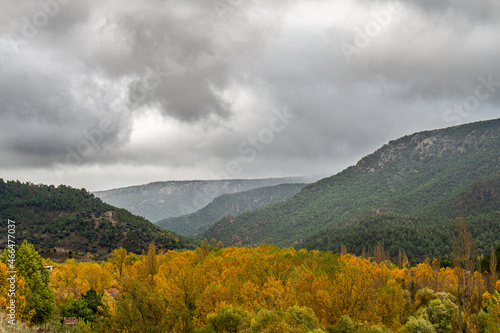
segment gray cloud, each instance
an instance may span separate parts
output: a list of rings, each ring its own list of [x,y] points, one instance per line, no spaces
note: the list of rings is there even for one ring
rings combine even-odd
[[[430,2],[345,0],[231,1],[227,0],[193,1],[70,1],[38,0],[0,3],[1,28],[0,35],[0,151],[3,157],[0,167],[4,178],[20,177],[16,169],[34,170],[40,181],[62,181],[81,185],[78,174],[87,174],[96,188],[100,179],[113,178],[109,171],[119,164],[123,181],[115,179],[110,185],[151,180],[137,171],[152,168],[148,177],[175,178],[206,178],[226,168],[229,160],[240,161],[240,177],[274,176],[337,172],[391,139],[416,131],[448,126],[471,121],[498,117],[500,70],[498,59],[500,55],[500,4],[495,0],[467,1],[438,0]],[[277,110],[285,109],[296,117],[281,131],[272,133],[272,139],[254,149],[250,144],[253,137],[268,139],[270,124]],[[480,88],[489,96],[468,109],[464,102],[489,77],[494,86]],[[43,173],[61,170],[56,180]]]

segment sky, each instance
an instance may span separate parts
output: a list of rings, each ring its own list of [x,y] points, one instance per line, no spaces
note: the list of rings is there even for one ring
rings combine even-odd
[[[371,0],[85,0],[0,1],[0,178],[102,190],[164,180],[251,178],[312,175],[333,175],[390,141],[411,133],[500,117],[500,2],[496,0],[375,1]]]

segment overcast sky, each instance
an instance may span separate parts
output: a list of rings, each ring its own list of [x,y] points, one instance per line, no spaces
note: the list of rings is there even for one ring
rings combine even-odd
[[[51,184],[65,184],[99,190],[163,180],[270,177],[337,173],[389,141],[414,132],[500,117],[500,2],[496,0],[375,1],[371,0],[170,0],[59,0],[21,1],[0,1],[0,178]]]

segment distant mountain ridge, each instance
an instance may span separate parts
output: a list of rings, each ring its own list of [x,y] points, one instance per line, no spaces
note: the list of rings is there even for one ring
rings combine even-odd
[[[305,177],[287,177],[283,178],[251,179],[209,180],[173,181],[155,182],[144,185],[140,185],[103,191],[92,192],[104,201],[115,206],[126,209],[135,214],[154,222],[171,217],[176,217],[192,213],[200,209],[209,204],[212,200],[220,195],[245,191],[261,187],[277,185],[287,183],[310,183],[309,179]]]
[[[228,194],[224,194],[216,198],[209,204],[196,212],[178,217],[173,217],[158,221],[156,224],[163,228],[171,230],[185,236],[192,237],[196,237],[224,217],[228,215],[237,215],[246,211],[251,211],[290,198],[301,190],[307,184],[281,184],[279,185],[262,187],[246,191]]]
[[[203,236],[220,240],[227,244],[241,243],[251,245],[263,243],[274,243],[279,246],[290,246],[327,249],[338,251],[337,244],[331,240],[336,231],[344,233],[356,232],[348,228],[366,218],[388,214],[393,216],[417,219],[419,228],[425,221],[450,218],[448,206],[460,195],[472,190],[472,186],[493,176],[500,171],[500,120],[496,119],[431,131],[419,132],[390,142],[371,154],[363,158],[355,165],[335,175],[309,185],[292,198],[260,210],[221,220],[207,231]],[[500,236],[488,236],[490,241],[500,242]],[[494,219],[495,207],[491,207],[490,217]],[[367,248],[373,247],[373,243],[366,243]],[[455,214],[460,215],[458,207]]]

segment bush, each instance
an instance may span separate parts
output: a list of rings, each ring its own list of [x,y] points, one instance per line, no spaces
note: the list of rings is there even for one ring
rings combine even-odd
[[[262,309],[257,312],[247,316],[241,328],[238,332],[247,333],[272,333],[276,332],[299,333],[326,333],[323,327],[319,322],[312,309],[306,307],[292,306],[285,312],[281,310],[273,311]]]
[[[427,307],[422,312],[422,317],[432,323],[437,333],[453,333],[454,329],[453,324],[458,313],[458,306],[449,300],[447,299],[442,300],[436,299],[431,301]]]
[[[339,321],[332,332],[339,333],[353,333],[357,330],[355,330],[355,325],[349,316],[343,315],[339,320]]]
[[[436,331],[433,325],[427,320],[423,318],[420,318],[410,317],[407,323],[403,326],[399,332],[400,333],[436,333]]]
[[[214,332],[219,333],[235,333],[239,331],[239,328],[247,314],[247,313],[239,309],[235,308],[231,306],[221,308],[217,313],[208,314],[207,319],[207,327],[198,330],[197,333],[210,333]]]

